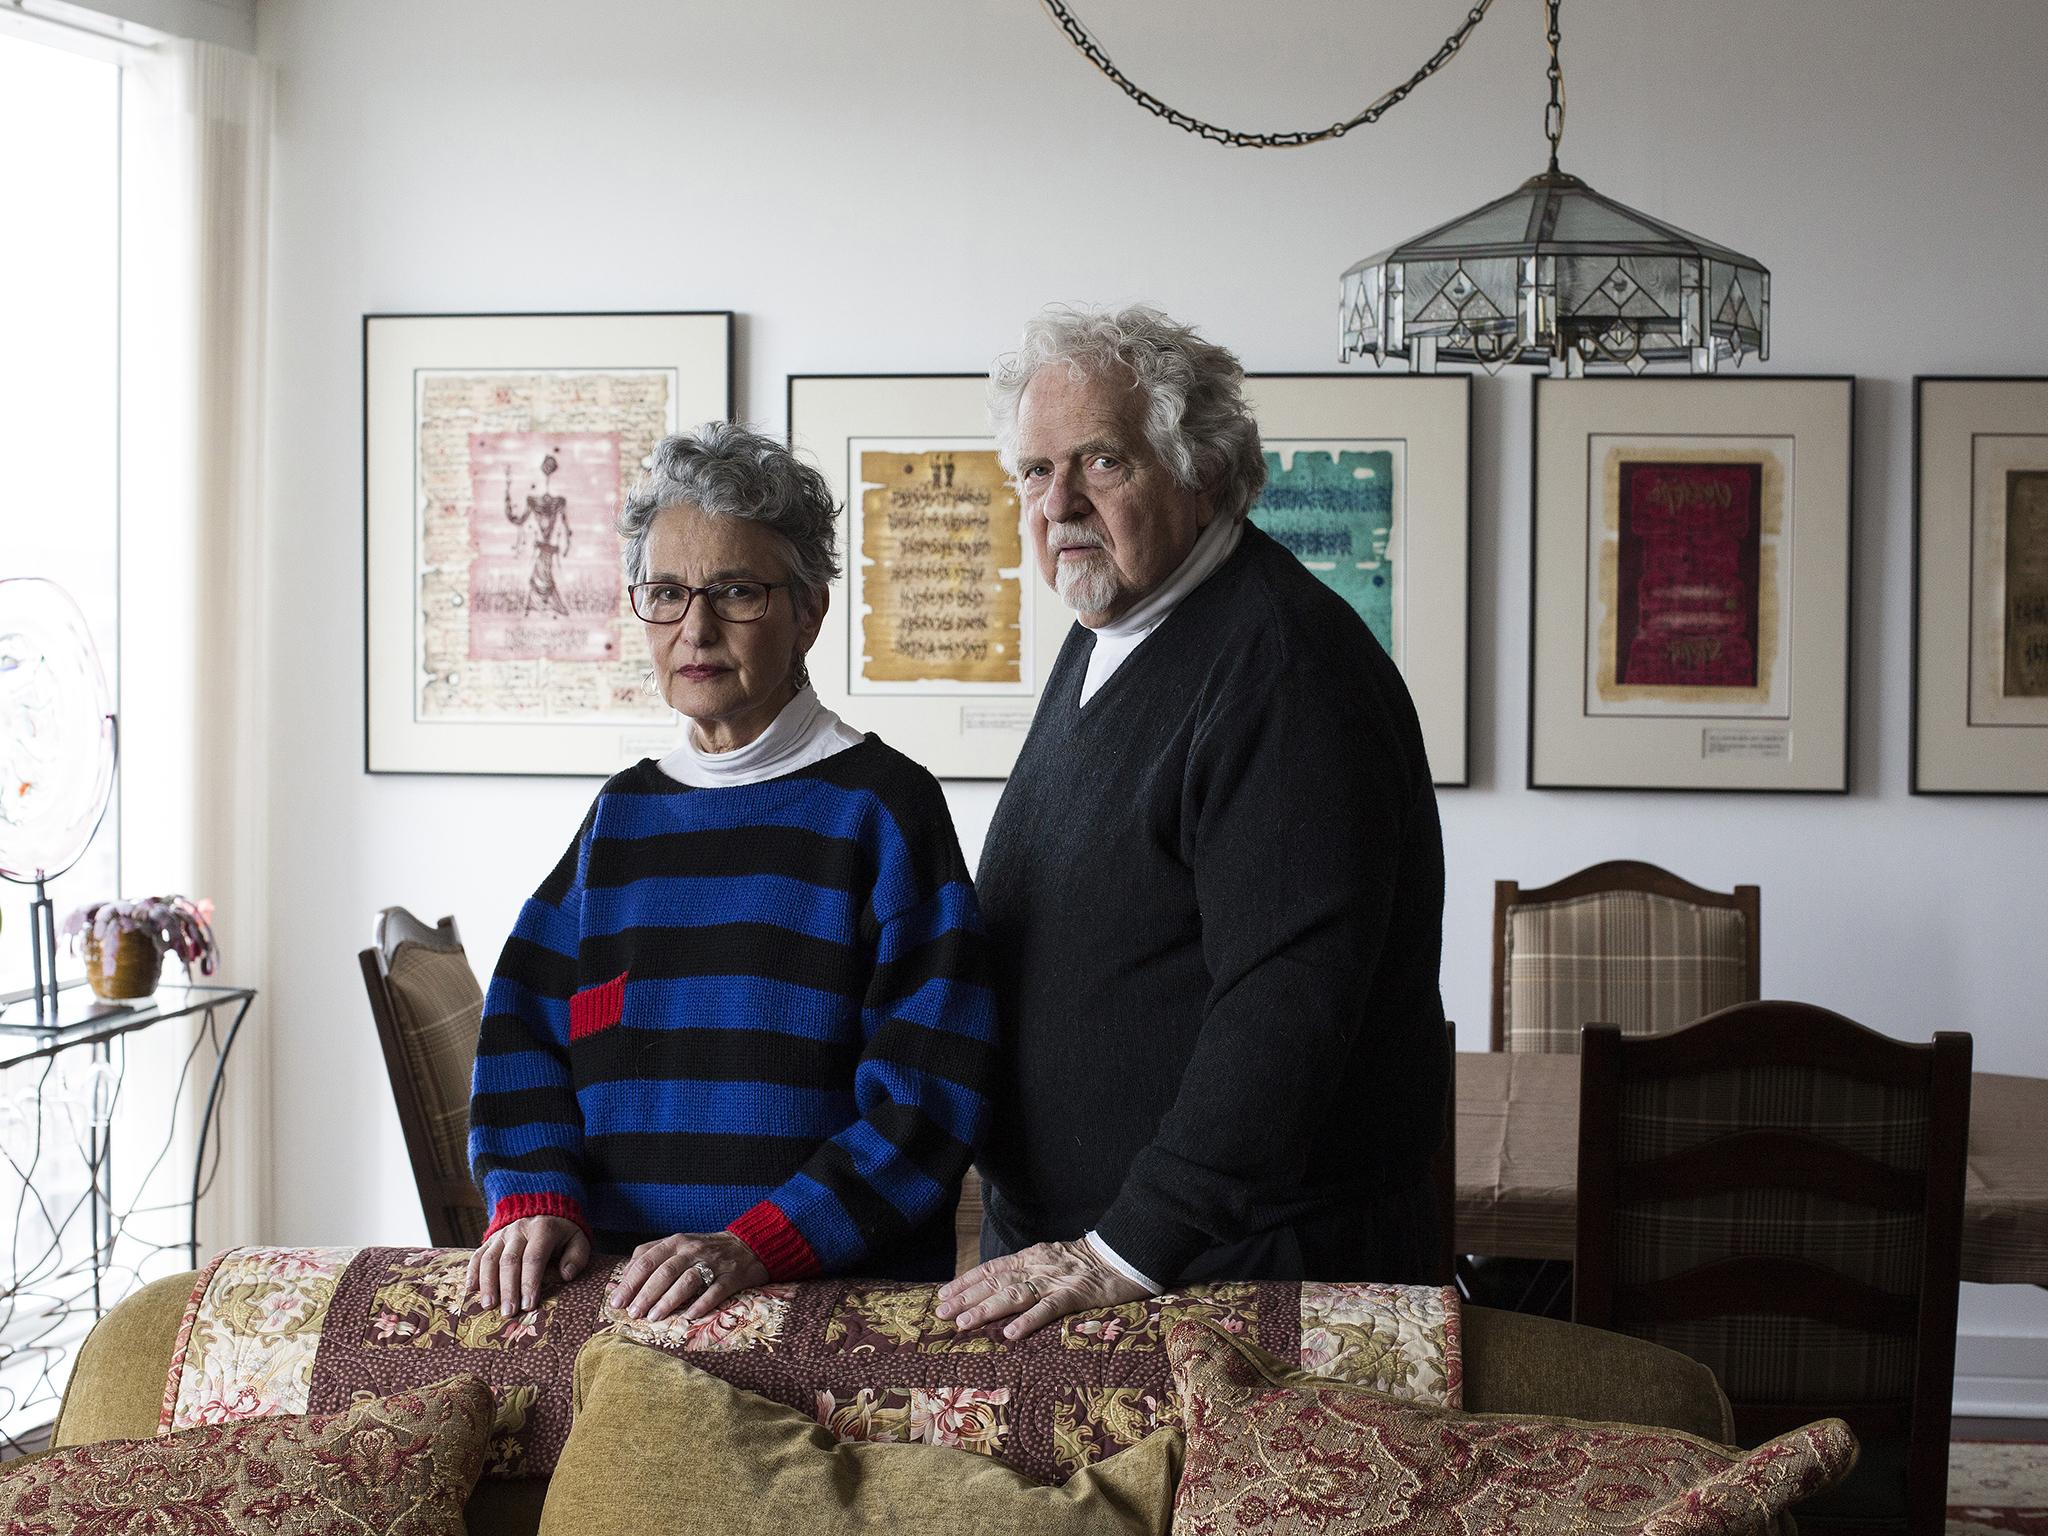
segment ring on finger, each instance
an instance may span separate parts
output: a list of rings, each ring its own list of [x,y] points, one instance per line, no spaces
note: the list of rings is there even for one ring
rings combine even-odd
[[[708,1289],[715,1283],[717,1278],[716,1273],[708,1263],[700,1260],[693,1264],[692,1269],[700,1281],[702,1287]]]

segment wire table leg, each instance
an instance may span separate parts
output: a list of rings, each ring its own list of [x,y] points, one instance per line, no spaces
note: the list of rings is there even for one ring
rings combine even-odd
[[[103,1082],[96,1076],[89,1079],[88,1100],[85,1109],[90,1122],[98,1132],[101,1171],[105,1181],[106,1196],[102,1204],[102,1226],[96,1236],[96,1281],[99,1288],[104,1289],[106,1271],[112,1265],[117,1230],[113,1154],[113,1129],[110,1098]],[[103,1041],[93,1047],[93,1060],[96,1067],[111,1073],[113,1042]]]
[[[102,1245],[103,1214],[110,1214],[112,1192],[110,1184],[103,1196],[102,1183],[106,1153],[104,1129],[95,1123],[90,1126],[88,1137],[88,1235],[91,1246],[90,1264],[93,1313],[95,1321],[104,1314],[103,1286],[105,1250]],[[100,1060],[100,1045],[92,1047],[91,1059],[96,1063]]]
[[[189,985],[137,1003],[110,1009],[66,989],[61,1028],[0,1022],[0,1239],[9,1249],[0,1259],[0,1452],[27,1449],[48,1423],[91,1322],[166,1268],[197,1267],[197,1206],[217,1178],[224,1144],[227,1060],[255,997],[251,990]],[[180,1018],[199,1024],[180,1049],[176,1066],[153,1057],[145,1097],[124,1120],[123,1102],[145,1079],[130,1080],[127,1036]],[[165,1131],[161,1148],[138,1157],[136,1131],[161,1122]],[[204,1052],[214,1056],[204,1110],[193,1091]],[[114,1143],[122,1144],[117,1183]]]
[[[225,1038],[219,1046],[208,1092],[200,1122],[193,1171],[188,1249],[191,1267],[198,1268],[198,1238],[199,1204],[203,1191],[206,1156],[228,1060],[243,1022],[253,1002],[253,997],[240,1001]],[[213,1027],[214,1009],[208,1006],[206,1012],[208,1030]]]

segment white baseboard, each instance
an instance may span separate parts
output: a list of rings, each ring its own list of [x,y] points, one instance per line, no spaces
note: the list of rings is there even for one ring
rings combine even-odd
[[[1977,1417],[2048,1419],[2048,1336],[1964,1334],[1957,1339],[1953,1408],[1955,1415]]]

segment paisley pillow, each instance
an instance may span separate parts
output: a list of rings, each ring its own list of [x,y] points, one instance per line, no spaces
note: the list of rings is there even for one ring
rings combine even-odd
[[[176,1532],[183,1536],[232,1536],[253,1530],[271,1536],[321,1536],[341,1529],[364,1536],[464,1536],[463,1508],[481,1469],[494,1409],[490,1391],[477,1377],[465,1375],[323,1415],[264,1417],[197,1427],[157,1438],[107,1441],[54,1451],[0,1478],[0,1536],[95,1536],[115,1532]]]
[[[1189,1321],[1168,1334],[1168,1354],[1186,1414],[1186,1459],[1172,1514],[1175,1536],[1282,1536],[1339,1531],[1355,1536],[1456,1536],[1501,1529],[1678,1536],[1776,1531],[1781,1512],[1841,1480],[1855,1463],[1857,1441],[1840,1420],[1820,1420],[1746,1453],[1672,1430],[1548,1418],[1474,1414],[1430,1408],[1294,1371],[1220,1329]]]

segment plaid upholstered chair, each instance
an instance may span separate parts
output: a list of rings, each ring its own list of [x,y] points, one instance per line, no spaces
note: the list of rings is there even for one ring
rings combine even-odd
[[[1651,1339],[1710,1365],[1734,1406],[1738,1436],[1751,1445],[1823,1415],[1846,1419],[1864,1446],[1852,1479],[1796,1512],[1802,1531],[1882,1528],[1935,1536],[1943,1530],[1970,1091],[1971,1036],[1942,1031],[1927,1045],[1896,1042],[1826,1010],[1792,1002],[1740,1004],[1664,1037],[1628,1038],[1611,1025],[1587,1029],[1582,1047],[1574,1320]]]
[[[400,906],[379,914],[374,946],[360,952],[359,959],[427,1224],[430,1242],[440,1247],[471,1247],[479,1243],[484,1223],[483,1199],[469,1175],[467,1152],[469,1091],[484,996],[466,957],[452,916],[430,928]]]
[[[1582,1025],[1612,1022],[1629,1035],[1666,1033],[1724,1007],[1760,996],[1759,890],[1748,884],[1724,894],[1695,886],[1656,866],[1631,860],[1598,864],[1549,886],[1525,890],[1512,881],[1496,882],[1492,1049],[1576,1053]]]

